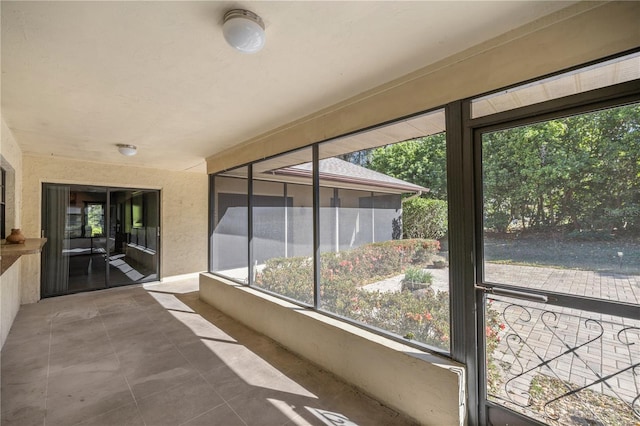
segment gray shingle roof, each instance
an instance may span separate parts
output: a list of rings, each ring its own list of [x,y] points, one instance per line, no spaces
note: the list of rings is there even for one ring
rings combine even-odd
[[[400,193],[405,192],[429,192],[428,188],[413,184],[337,158],[336,157],[319,160],[319,171],[321,180],[325,180],[371,186],[374,191],[376,186],[396,190]],[[312,172],[312,163],[306,163],[279,169],[272,171],[276,174],[287,175],[311,176]]]

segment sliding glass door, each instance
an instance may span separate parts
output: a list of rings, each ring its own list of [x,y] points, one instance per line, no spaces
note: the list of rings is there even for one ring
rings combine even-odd
[[[49,240],[42,254],[41,295],[47,297],[149,281],[158,280],[159,190],[110,189],[105,187],[53,184],[43,184],[42,234]]]
[[[159,192],[154,190],[114,190],[110,192],[109,227],[109,240],[111,244],[108,259],[108,281],[110,286],[117,286],[140,282],[158,280],[159,199]]]
[[[69,282],[76,263],[80,261],[75,259],[73,270],[70,261],[74,254],[79,254],[83,251],[81,247],[71,247],[71,236],[80,237],[81,223],[77,223],[77,217],[73,214],[75,210],[75,203],[71,205],[70,194],[70,187],[66,185],[43,185],[43,207],[42,224],[43,234],[48,240],[42,252],[41,280],[42,292],[43,297],[72,292]]]

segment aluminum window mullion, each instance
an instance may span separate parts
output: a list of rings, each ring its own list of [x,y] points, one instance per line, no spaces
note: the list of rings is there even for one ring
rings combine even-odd
[[[475,281],[474,258],[475,254],[474,221],[474,166],[471,129],[466,125],[470,112],[470,101],[457,101],[447,105],[445,111],[446,126],[447,190],[449,225],[449,271],[451,345],[450,349],[451,357],[467,367],[467,407],[466,414],[468,424],[479,424],[478,417],[479,400],[477,391],[479,388],[477,362],[477,339],[475,331],[477,327],[475,310],[476,296],[473,285]]]
[[[319,164],[319,145],[315,143],[312,147],[312,168],[313,172],[312,177],[313,199],[313,250],[314,272],[314,288],[313,292],[314,300],[314,309],[319,309],[321,300],[320,299],[320,267],[320,231],[319,227],[320,223],[320,205]]]
[[[215,227],[215,184],[215,175],[209,175],[209,183],[208,206],[209,210],[208,231],[208,248],[207,252],[208,256],[208,270],[210,273],[213,272],[213,254],[212,250],[213,240],[213,234]]]
[[[248,251],[247,255],[248,263],[248,270],[247,285],[254,285],[254,274],[255,272],[253,255],[254,257],[253,242],[253,171],[253,164],[250,164],[246,167],[248,168],[247,191],[247,206],[248,210],[247,215],[247,223],[248,227],[247,232],[248,243],[247,247]]]
[[[446,106],[447,184],[448,199],[449,245],[450,255],[449,264],[451,335],[451,353],[453,358],[463,363],[465,359],[465,320],[467,313],[464,294],[468,279],[466,274],[469,261],[469,243],[466,232],[463,232],[465,217],[464,183],[463,152],[462,105],[459,101]]]

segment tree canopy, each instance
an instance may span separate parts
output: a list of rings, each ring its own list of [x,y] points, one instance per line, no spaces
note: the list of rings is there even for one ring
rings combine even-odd
[[[640,104],[634,104],[482,134],[483,197],[486,227],[505,232],[514,221],[525,229],[600,230],[640,229]],[[430,192],[422,197],[446,200],[446,150],[445,133],[376,148],[367,154],[366,167],[429,188]]]
[[[571,230],[627,229],[639,225],[640,213],[640,105],[631,105],[483,134],[482,142],[484,203],[487,225],[502,231],[516,218],[523,227],[540,229],[561,227]]]
[[[430,189],[427,198],[446,200],[447,196],[446,183],[446,142],[444,133],[407,141],[375,149],[371,153],[368,167],[380,172]]]

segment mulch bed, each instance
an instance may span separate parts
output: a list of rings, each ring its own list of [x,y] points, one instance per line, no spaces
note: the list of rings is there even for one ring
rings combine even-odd
[[[578,393],[558,400],[547,406],[545,421],[551,425],[610,426],[627,426],[640,425],[640,418],[636,417],[630,407],[619,399],[590,390],[586,389]],[[567,392],[567,387],[563,381],[543,375],[538,375],[532,379],[530,387],[530,409],[541,414],[545,413],[544,404]],[[578,388],[578,386],[570,384],[572,389]]]

